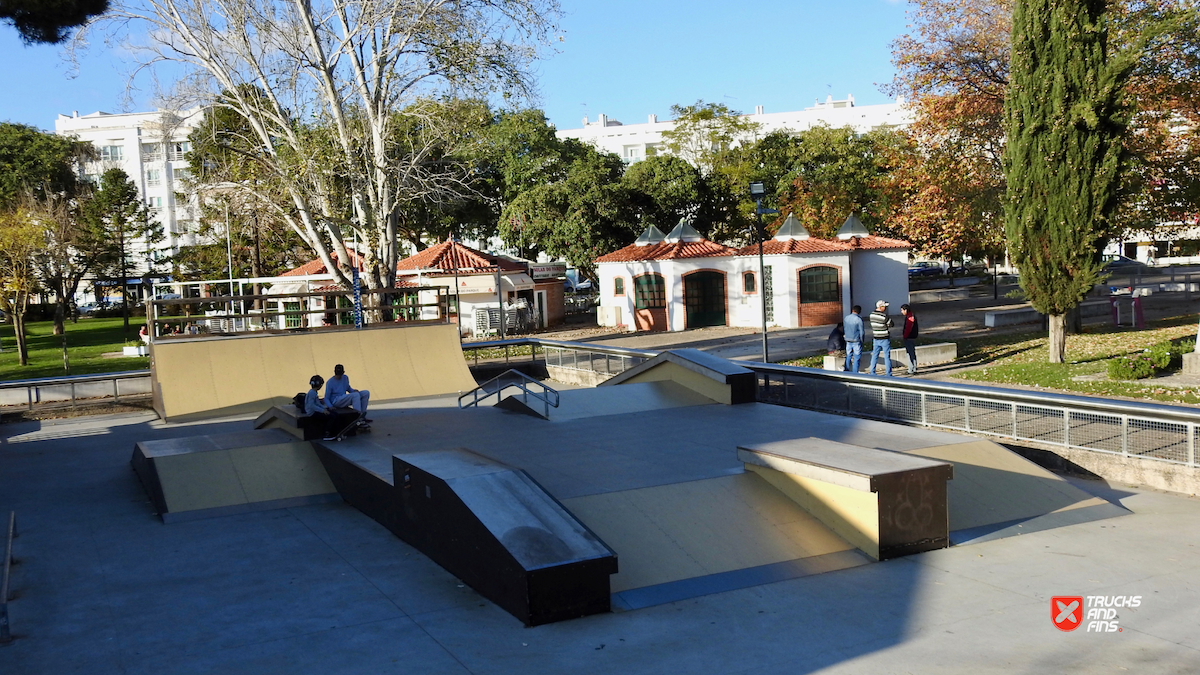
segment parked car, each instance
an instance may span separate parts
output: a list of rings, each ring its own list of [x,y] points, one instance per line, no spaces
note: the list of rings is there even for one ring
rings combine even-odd
[[[1118,275],[1122,276],[1148,274],[1150,269],[1149,266],[1141,262],[1121,255],[1111,254],[1106,254],[1102,256],[1103,266],[1103,271],[1112,275]]]
[[[938,276],[943,273],[942,267],[939,263],[931,261],[918,261],[909,266],[908,273],[909,277],[921,277]]]
[[[971,262],[958,266],[950,267],[949,274],[957,276],[964,276],[988,273],[988,269],[985,263],[979,262]]]

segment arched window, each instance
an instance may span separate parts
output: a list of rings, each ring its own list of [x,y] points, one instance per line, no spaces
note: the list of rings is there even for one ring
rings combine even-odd
[[[830,266],[815,266],[800,270],[800,303],[836,302],[840,300],[839,277],[837,268]]]
[[[666,307],[665,280],[660,274],[646,274],[635,278],[634,282],[635,302],[636,309],[660,309]]]
[[[752,272],[745,272],[743,275],[743,291],[747,294],[753,294],[757,292],[756,274]]]

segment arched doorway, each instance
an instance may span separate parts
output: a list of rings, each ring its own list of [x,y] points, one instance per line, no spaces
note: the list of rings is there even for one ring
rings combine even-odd
[[[708,326],[727,326],[726,306],[725,273],[705,270],[688,274],[683,277],[684,302],[686,314],[686,328],[694,328]]]
[[[666,287],[664,277],[659,274],[645,274],[634,278],[634,298],[635,304],[634,321],[636,330],[668,331],[666,301]]]
[[[798,270],[798,326],[803,327],[836,324],[842,319],[840,268],[827,265],[815,265]]]

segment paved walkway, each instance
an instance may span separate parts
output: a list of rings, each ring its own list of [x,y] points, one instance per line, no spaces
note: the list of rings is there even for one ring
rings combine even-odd
[[[932,552],[857,568],[529,629],[345,503],[320,505],[165,525],[158,520],[128,463],[134,441],[245,429],[246,419],[168,426],[145,414],[0,425],[0,512],[18,511],[19,525],[10,614],[16,641],[0,648],[0,671],[6,673],[287,674],[470,673],[503,675],[607,673],[767,674],[836,673],[1195,673],[1200,659],[1200,500],[1124,486],[1079,480],[1076,486],[1132,510],[1131,515]],[[1139,607],[1117,610],[1120,633],[1061,632],[1052,625],[1052,596],[1140,596]],[[404,416],[402,408],[381,406],[374,416]],[[447,443],[454,444],[454,428],[447,426]]]

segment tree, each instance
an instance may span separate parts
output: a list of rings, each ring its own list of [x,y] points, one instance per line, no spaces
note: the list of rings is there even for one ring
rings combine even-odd
[[[1109,55],[1108,22],[1105,0],[1019,0],[1013,16],[1011,78],[1005,105],[1007,199],[1004,219],[1015,261],[1021,272],[1020,283],[1034,308],[1049,316],[1049,361],[1061,364],[1065,355],[1065,316],[1102,277],[1097,248],[1110,231],[1120,185],[1123,156],[1122,140],[1128,116],[1121,100],[1123,83],[1133,64],[1124,54]]]
[[[64,333],[64,320],[79,284],[107,249],[108,243],[104,237],[99,236],[80,218],[81,206],[90,196],[91,186],[78,180],[75,168],[79,163],[95,157],[95,148],[90,144],[47,133],[25,125],[2,123],[0,127],[0,209],[19,207],[45,227],[47,244],[42,254],[37,257],[37,270],[43,284],[54,292],[56,305],[54,335]]]
[[[85,213],[91,227],[100,232],[108,243],[108,247],[100,262],[105,272],[119,279],[122,297],[124,332],[128,336],[130,309],[128,283],[130,272],[141,266],[135,258],[136,243],[140,240],[146,247],[146,276],[153,274],[157,262],[155,258],[155,245],[164,239],[161,228],[139,196],[136,186],[122,169],[112,168],[103,173],[94,199],[88,202]]]
[[[469,176],[461,165],[445,161],[460,136],[461,120],[450,94],[475,93],[481,99],[494,92],[522,96],[530,91],[529,65],[555,29],[558,6],[554,0],[457,0],[421,0],[399,3],[389,0],[325,0],[297,3],[268,0],[228,3],[211,0],[165,0],[150,4],[122,2],[107,16],[118,30],[131,20],[143,28],[150,61],[165,60],[193,67],[194,97],[212,101],[213,92],[222,91],[213,103],[243,117],[262,153],[257,159],[279,179],[287,201],[273,204],[276,213],[344,284],[350,282],[346,238],[357,234],[367,269],[367,287],[393,287],[401,224],[406,208],[460,197]]]
[[[28,45],[37,44],[56,44],[64,42],[69,36],[71,29],[84,25],[92,18],[105,12],[108,7],[108,0],[0,0],[0,20],[11,24],[16,28],[23,42]]]
[[[42,228],[24,209],[0,210],[0,309],[12,322],[17,343],[19,365],[28,365],[28,350],[25,332],[25,312],[30,298],[37,288],[37,281],[34,267],[36,255],[46,246]]]
[[[662,133],[662,137],[668,150],[673,154],[686,160],[699,168],[703,174],[708,175],[718,166],[721,155],[739,143],[752,142],[761,127],[758,123],[752,122],[739,112],[719,103],[706,103],[699,99],[695,104],[686,106],[672,105],[671,109],[675,122],[673,129]]]
[[[775,187],[781,218],[792,211],[814,236],[831,238],[850,213],[857,213],[866,226],[874,230],[889,220],[892,207],[888,186],[900,142],[899,136],[892,130],[875,130],[859,136],[851,127],[836,128],[817,126],[796,134],[789,152],[788,170]]]
[[[1008,89],[1013,0],[920,0],[912,16],[913,31],[892,43],[897,76],[888,91],[907,97],[917,116],[909,132],[919,151],[903,170],[919,204],[905,223],[914,239],[933,254],[954,249],[956,240],[999,241],[1005,191],[1003,106]],[[1186,220],[1200,213],[1200,117],[1194,83],[1200,76],[1200,8],[1185,0],[1126,0],[1113,4],[1110,19],[1114,45],[1136,57],[1137,65],[1126,85],[1133,113],[1123,141],[1131,156],[1125,167],[1113,234],[1120,229],[1140,229],[1160,223]],[[943,213],[951,220],[940,224],[936,219]]]
[[[570,163],[562,180],[534,187],[519,194],[504,210],[499,225],[499,233],[508,244],[517,241],[531,242],[539,250],[556,257],[562,257],[589,276],[593,275],[595,258],[626,245],[636,236],[638,227],[636,215],[629,193],[621,181],[624,165],[620,158],[612,154],[602,154],[590,147],[567,141],[579,156]]]
[[[709,187],[697,168],[677,156],[671,155],[659,155],[631,165],[626,171],[622,179],[642,223],[655,225],[664,232],[670,231],[682,217],[692,217],[694,225],[706,233],[711,229],[712,224],[708,219],[710,196]]]

